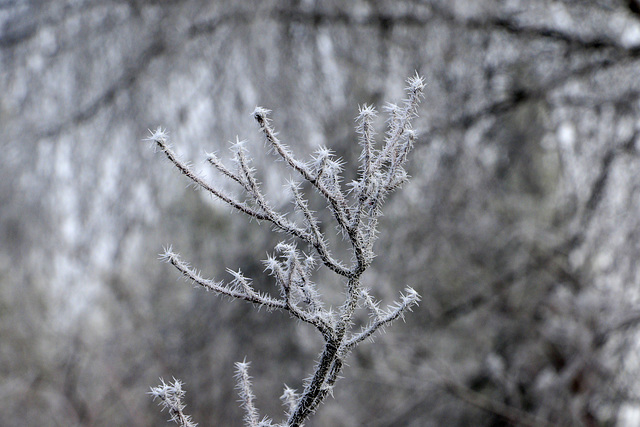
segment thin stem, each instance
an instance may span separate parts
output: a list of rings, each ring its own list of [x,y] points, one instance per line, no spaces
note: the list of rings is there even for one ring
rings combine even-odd
[[[181,161],[163,138],[155,138],[154,141],[171,162],[177,167],[180,172],[194,182],[198,186],[204,189],[208,192],[234,208],[246,214],[259,220],[269,220],[268,216],[264,213],[260,213],[250,208],[244,204],[234,200],[220,191],[212,187],[208,184],[193,171],[189,168],[187,164]]]
[[[337,359],[339,346],[338,343],[330,339],[325,344],[324,350],[311,380],[305,390],[295,410],[289,419],[287,425],[291,427],[299,427],[304,421],[315,409],[319,405],[317,400],[323,391],[323,386],[332,366]]]

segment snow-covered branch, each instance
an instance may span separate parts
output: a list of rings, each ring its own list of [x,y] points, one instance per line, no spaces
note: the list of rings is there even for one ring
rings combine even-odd
[[[389,114],[388,128],[382,148],[377,148],[373,124],[377,113],[373,106],[361,106],[356,121],[356,130],[362,151],[359,159],[358,178],[343,189],[344,162],[325,147],[320,147],[308,162],[298,160],[289,148],[278,139],[267,109],[258,106],[252,113],[267,143],[276,154],[323,198],[336,223],[338,233],[349,241],[351,255],[347,261],[334,258],[328,244],[329,239],[318,215],[309,206],[309,196],[298,181],[289,182],[294,212],[298,213],[300,224],[289,219],[286,212],[277,212],[260,187],[246,142],[237,138],[231,147],[233,167],[228,167],[215,153],[207,154],[207,162],[223,175],[238,185],[246,200],[241,201],[210,185],[187,163],[181,160],[169,145],[167,133],[159,127],[149,138],[191,183],[239,211],[255,219],[272,223],[276,229],[292,239],[275,245],[275,255],[268,255],[264,262],[265,272],[275,280],[274,295],[255,290],[250,279],[239,270],[226,270],[233,278],[227,283],[205,278],[169,247],[160,257],[175,267],[185,278],[208,290],[270,309],[286,310],[294,317],[315,327],[326,341],[314,371],[305,384],[301,394],[286,386],[282,398],[286,407],[286,420],[280,425],[299,426],[313,413],[332,390],[343,367],[344,359],[353,348],[404,314],[419,302],[420,296],[410,288],[384,310],[362,285],[361,277],[374,258],[373,246],[377,235],[378,220],[385,197],[405,182],[408,175],[403,168],[417,137],[410,122],[416,116],[425,81],[417,74],[407,80],[406,98],[400,106],[389,104],[384,108]],[[273,425],[268,418],[261,419],[255,406],[248,369],[248,361],[236,363],[236,377],[247,426],[255,427]],[[323,266],[338,274],[344,282],[344,301],[338,308],[328,307],[323,300],[321,290],[313,280],[315,270]],[[182,421],[181,383],[177,381],[173,386],[162,385],[153,389],[153,395],[163,399],[163,405],[170,408],[172,419],[184,425],[191,420]],[[368,312],[371,321],[358,332],[352,332],[357,310]],[[308,254],[297,248],[300,244],[308,246]]]

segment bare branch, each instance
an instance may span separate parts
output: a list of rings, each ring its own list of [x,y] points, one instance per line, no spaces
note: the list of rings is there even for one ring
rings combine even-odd
[[[413,289],[407,288],[399,301],[384,310],[361,285],[361,276],[374,258],[373,247],[384,197],[406,180],[407,175],[403,168],[415,139],[411,124],[424,87],[424,80],[417,75],[408,80],[407,97],[402,107],[389,107],[391,115],[384,149],[376,151],[373,124],[376,112],[372,106],[363,106],[356,121],[362,153],[360,157],[360,176],[346,195],[341,188],[344,162],[334,156],[330,149],[321,146],[308,164],[297,160],[287,146],[279,141],[268,117],[268,110],[257,106],[253,114],[268,143],[289,166],[296,171],[319,192],[332,212],[340,233],[348,238],[353,252],[350,268],[332,256],[317,216],[310,208],[298,182],[289,182],[294,208],[304,218],[302,227],[287,219],[285,213],[276,212],[262,192],[243,141],[238,138],[232,148],[236,170],[229,169],[215,154],[207,154],[207,161],[223,175],[240,185],[249,202],[239,202],[208,184],[187,164],[181,161],[168,145],[166,132],[159,128],[149,137],[176,167],[196,185],[238,210],[254,218],[271,222],[276,229],[313,247],[323,265],[340,275],[345,283],[345,299],[336,313],[330,306],[327,310],[312,278],[317,265],[316,258],[299,250],[294,242],[281,242],[275,247],[276,255],[268,255],[264,262],[265,270],[274,278],[281,297],[276,298],[256,290],[240,270],[226,269],[233,278],[230,283],[217,282],[204,278],[168,247],[161,258],[176,267],[184,277],[208,290],[272,309],[285,309],[294,317],[315,327],[321,334],[326,343],[313,373],[300,394],[286,386],[282,399],[286,407],[287,426],[301,426],[332,391],[344,364],[344,359],[355,346],[410,310],[421,299]],[[248,361],[236,363],[236,376],[247,427],[264,427],[273,425],[268,418],[259,419],[248,373]],[[364,308],[371,317],[371,322],[357,334],[351,333],[358,308]]]
[[[169,421],[173,421],[174,422],[182,427],[196,427],[198,424],[193,423],[190,416],[185,414],[184,413],[185,404],[183,402],[184,395],[186,394],[182,387],[183,383],[179,380],[174,378],[173,383],[166,384],[161,377],[160,380],[161,384],[155,387],[151,387],[151,391],[147,393],[153,397],[153,400],[160,399],[159,405],[164,409],[168,410],[170,417]]]
[[[242,362],[235,362],[236,370],[236,377],[238,393],[240,397],[242,406],[245,410],[245,417],[244,419],[247,426],[254,427],[258,427],[259,423],[259,415],[257,409],[254,404],[255,397],[252,390],[251,378],[249,375],[248,370],[250,363],[245,360]]]
[[[162,256],[162,259],[174,266],[181,272],[183,276],[206,289],[212,291],[235,298],[242,299],[260,306],[265,306],[272,309],[287,309],[286,303],[255,291],[247,283],[247,287],[242,290],[238,290],[226,285],[222,282],[215,282],[209,279],[203,278],[185,262],[181,260],[177,254],[172,252],[170,247]]]
[[[173,164],[177,167],[180,172],[191,180],[195,184],[199,187],[204,189],[211,194],[238,210],[246,214],[259,220],[265,220],[269,219],[265,214],[253,210],[244,204],[234,200],[222,192],[212,187],[208,184],[191,169],[187,164],[180,160],[174,151],[170,147],[167,142],[168,140],[167,133],[159,128],[154,132],[151,131],[152,135],[146,139],[155,142],[160,149]]]
[[[398,318],[403,317],[406,311],[411,311],[413,306],[417,305],[420,300],[420,297],[414,289],[408,287],[404,290],[406,294],[401,296],[401,300],[393,306],[390,306],[383,315],[377,316],[359,333],[352,336],[344,343],[344,351],[348,353],[350,351],[358,344],[373,335],[378,330],[389,324]]]

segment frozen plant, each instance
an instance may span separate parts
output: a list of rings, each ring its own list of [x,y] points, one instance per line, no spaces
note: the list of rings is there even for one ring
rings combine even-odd
[[[174,378],[174,382],[168,384],[161,378],[161,384],[155,387],[151,387],[151,391],[147,393],[152,396],[154,400],[159,399],[159,404],[163,410],[167,409],[170,416],[170,421],[174,421],[181,426],[186,427],[196,427],[198,424],[193,423],[189,415],[184,414],[183,410],[185,406],[182,400],[186,393],[182,387],[183,383],[181,381]]]
[[[384,109],[389,113],[388,128],[382,146],[377,147],[373,125],[377,112],[373,106],[362,106],[356,119],[359,145],[362,149],[357,179],[343,187],[342,182],[343,162],[324,147],[319,148],[309,161],[305,162],[294,157],[290,149],[278,139],[269,118],[269,110],[257,106],[253,114],[267,143],[302,180],[291,180],[288,185],[298,221],[289,219],[286,212],[277,211],[266,198],[257,179],[244,141],[238,141],[231,147],[233,167],[228,167],[214,154],[207,154],[207,162],[241,188],[244,199],[238,199],[209,184],[188,164],[182,161],[171,148],[166,131],[159,128],[148,138],[196,187],[201,188],[241,212],[259,221],[271,223],[274,229],[288,236],[289,240],[276,244],[275,253],[264,260],[265,270],[273,278],[278,292],[271,295],[254,289],[251,279],[239,271],[227,270],[233,278],[228,282],[206,279],[169,247],[162,255],[163,259],[177,268],[184,277],[208,290],[250,302],[257,306],[288,311],[294,317],[315,327],[324,338],[324,346],[312,375],[304,381],[304,388],[301,393],[286,386],[281,398],[286,408],[286,418],[280,426],[300,426],[332,391],[348,354],[359,344],[412,308],[421,299],[416,291],[407,287],[396,302],[384,308],[361,283],[362,275],[374,259],[373,245],[377,237],[377,226],[385,197],[408,179],[404,166],[417,136],[411,126],[425,86],[423,78],[416,74],[407,80],[406,98],[400,105],[387,104]],[[351,252],[351,260],[341,260],[334,257],[317,215],[310,208],[301,181],[306,181],[323,198]],[[249,364],[244,361],[236,364],[236,378],[247,425],[252,427],[275,425],[267,418],[261,419],[255,406],[248,370]],[[312,279],[314,271],[324,265],[342,278],[345,300],[338,308],[325,307],[320,291]],[[161,404],[170,410],[172,420],[183,426],[190,425],[190,420],[182,415],[182,387],[177,380],[173,386],[164,384],[152,389],[153,396],[161,399]],[[358,309],[366,311],[371,319],[365,326],[355,327],[354,316]],[[304,246],[308,253],[302,251],[298,246]]]

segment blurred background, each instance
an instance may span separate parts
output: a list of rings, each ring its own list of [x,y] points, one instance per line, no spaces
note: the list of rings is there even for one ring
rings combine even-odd
[[[167,418],[146,393],[161,377],[185,381],[187,410],[201,426],[241,426],[243,414],[234,388],[233,363],[248,358],[260,412],[280,422],[284,410],[279,399],[285,384],[300,389],[322,346],[316,331],[280,313],[257,311],[246,303],[218,298],[180,280],[177,271],[156,259],[167,243],[210,278],[229,279],[224,267],[241,270],[265,290],[272,286],[260,263],[281,237],[192,188],[144,139],[158,124],[167,129],[177,151],[217,185],[228,185],[204,166],[204,151],[217,151],[225,159],[229,140],[246,138],[268,193],[281,206],[288,206],[281,185],[290,173],[266,151],[251,113],[257,104],[270,109],[279,136],[302,159],[323,143],[352,165],[359,155],[353,119],[362,103],[400,102],[406,78],[417,71],[427,79],[426,97],[414,126],[420,134],[409,168],[412,180],[388,200],[374,263],[364,282],[377,297],[390,304],[405,285],[412,285],[424,298],[418,309],[352,354],[334,393],[307,424],[311,426],[634,426],[640,424],[640,262],[640,2],[636,0],[379,0],[329,1],[133,0],[0,0],[0,393],[2,426],[163,426]],[[318,287],[329,301],[340,301],[341,284],[327,275]]]

